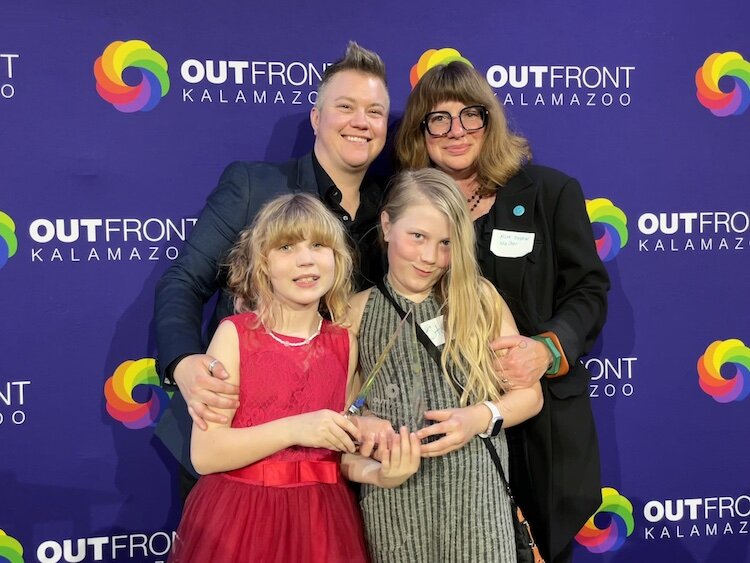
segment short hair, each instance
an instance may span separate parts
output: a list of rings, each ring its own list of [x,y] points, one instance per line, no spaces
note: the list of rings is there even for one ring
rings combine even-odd
[[[424,129],[422,123],[427,113],[431,112],[435,106],[442,102],[457,101],[469,105],[481,104],[489,110],[482,149],[476,163],[479,183],[485,193],[505,184],[532,155],[526,139],[510,131],[504,111],[497,98],[487,82],[474,68],[461,61],[454,61],[444,65],[437,65],[425,73],[410,94],[396,140],[396,156],[401,169],[423,168],[432,165],[427,152]]]
[[[463,377],[458,383],[465,389],[461,398],[462,407],[470,403],[497,399],[505,390],[498,381],[493,365],[495,357],[488,343],[501,334],[502,318],[502,300],[491,283],[482,277],[475,253],[475,232],[465,199],[455,181],[443,172],[436,169],[424,168],[419,170],[402,171],[391,179],[383,207],[391,222],[397,221],[410,206],[426,203],[447,216],[450,227],[450,266],[435,286],[436,299],[443,308],[446,342],[441,358],[445,378],[453,377],[447,367],[449,359]]]
[[[342,222],[330,212],[320,200],[308,194],[299,193],[279,196],[267,202],[257,214],[251,226],[243,230],[228,255],[227,264],[228,268],[227,285],[235,299],[235,310],[239,312],[255,310],[261,322],[273,324],[279,312],[273,292],[268,265],[268,257],[271,250],[286,244],[293,244],[310,238],[332,249],[334,254],[335,269],[333,286],[321,299],[320,312],[328,313],[333,321],[340,323],[345,319],[352,288],[351,283],[353,261],[347,242],[347,236]]]
[[[360,46],[354,41],[349,41],[346,51],[345,56],[327,67],[319,84],[317,90],[318,92],[315,106],[319,107],[318,101],[323,98],[323,92],[333,76],[343,71],[354,71],[369,75],[379,79],[382,81],[387,91],[387,84],[385,64],[380,56],[376,53]]]

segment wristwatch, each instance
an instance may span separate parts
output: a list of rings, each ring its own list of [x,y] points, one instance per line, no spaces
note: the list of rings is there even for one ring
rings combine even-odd
[[[504,420],[502,415],[496,405],[491,401],[484,401],[484,405],[488,407],[492,414],[492,417],[487,429],[484,433],[477,434],[482,438],[496,437],[500,433]]]

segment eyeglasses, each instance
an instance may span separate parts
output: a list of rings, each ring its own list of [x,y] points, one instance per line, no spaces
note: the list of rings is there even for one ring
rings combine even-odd
[[[481,105],[474,105],[463,108],[457,116],[453,116],[447,111],[439,111],[427,113],[421,124],[431,136],[444,136],[448,134],[452,128],[453,120],[457,117],[463,129],[468,132],[480,130],[486,126],[489,110],[485,107]]]

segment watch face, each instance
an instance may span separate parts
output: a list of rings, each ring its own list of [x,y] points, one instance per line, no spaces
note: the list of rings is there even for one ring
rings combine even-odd
[[[500,432],[502,428],[503,420],[503,418],[500,418],[496,419],[491,432],[490,433],[491,436],[497,436]]]

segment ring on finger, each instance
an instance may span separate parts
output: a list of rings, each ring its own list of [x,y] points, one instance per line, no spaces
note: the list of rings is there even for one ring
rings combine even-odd
[[[209,363],[208,368],[209,373],[213,376],[213,370],[215,366],[218,362],[218,359],[214,359]]]

